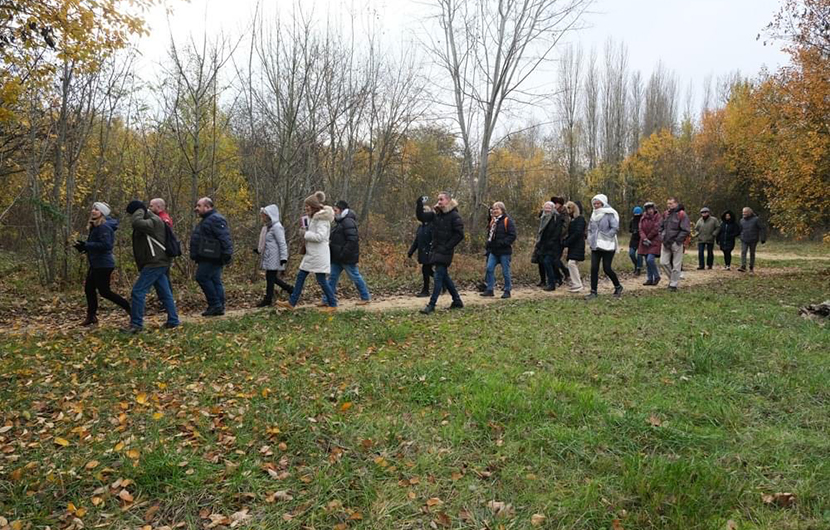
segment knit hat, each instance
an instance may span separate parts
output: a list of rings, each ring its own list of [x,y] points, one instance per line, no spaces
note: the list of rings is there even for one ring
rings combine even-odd
[[[652,208],[656,209],[656,206],[654,202],[650,201],[649,201],[645,203],[644,204],[643,208],[647,210],[648,208]]]
[[[336,207],[341,210],[345,210],[349,209],[349,206],[347,202],[341,199],[335,203],[335,207]]]
[[[97,209],[103,216],[107,217],[111,213],[111,209],[109,205],[107,203],[101,202],[96,202],[94,203],[93,204],[93,208]]]
[[[643,211],[643,209],[639,206],[637,206],[633,208],[633,214],[636,215],[642,215]]]
[[[317,191],[311,195],[304,200],[304,204],[311,207],[311,208],[319,210],[323,208],[326,198],[325,193],[321,191]]]
[[[126,211],[130,216],[137,210],[141,209],[146,211],[147,209],[145,205],[142,201],[138,200],[133,200],[127,205]]]
[[[552,203],[557,204],[564,205],[566,201],[565,200],[564,198],[558,196],[554,196],[550,198]]]
[[[701,215],[703,213],[710,213],[710,209],[707,207],[702,207],[700,211]]]

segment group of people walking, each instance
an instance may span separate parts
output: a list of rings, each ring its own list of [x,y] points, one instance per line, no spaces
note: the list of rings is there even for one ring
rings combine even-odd
[[[277,301],[279,308],[290,309],[297,307],[307,277],[313,274],[323,293],[318,306],[325,311],[335,311],[338,304],[336,291],[340,276],[345,271],[359,291],[359,305],[368,304],[372,298],[359,269],[359,238],[357,218],[344,200],[337,201],[333,207],[326,204],[326,195],[319,190],[304,200],[304,215],[300,221],[302,259],[293,286],[282,278],[290,255],[279,207],[273,203],[260,209],[262,226],[254,253],[258,254],[266,279],[265,295],[256,307],[272,306],[277,285],[289,295],[287,301]],[[97,324],[98,294],[128,312],[131,324],[125,331],[135,333],[142,330],[146,295],[154,288],[168,317],[163,327],[174,328],[180,324],[170,282],[170,265],[181,252],[181,246],[172,229],[173,223],[163,199],[155,198],[147,205],[135,199],[125,207],[132,227],[132,250],[139,273],[128,301],[111,290],[110,283],[115,264],[113,249],[118,222],[105,202],[95,202],[90,211],[87,240],[77,240],[75,248],[88,256],[89,268],[85,283],[87,314],[82,326]],[[766,228],[750,208],[744,208],[740,220],[727,210],[718,221],[705,206],[693,228],[683,206],[672,196],[662,214],[653,201],[634,208],[630,226],[629,256],[637,276],[646,265],[646,286],[657,286],[661,280],[658,258],[671,290],[676,291],[682,276],[682,257],[693,235],[698,241],[699,269],[713,268],[715,243],[723,250],[725,269],[731,269],[731,255],[738,237],[741,241],[741,271],[754,270],[756,245],[766,241]],[[540,286],[551,292],[567,283],[570,292],[577,293],[584,289],[578,265],[586,259],[586,241],[591,255],[589,300],[597,297],[600,267],[614,286],[613,296],[620,297],[624,289],[611,264],[619,246],[620,215],[601,193],[591,199],[591,215],[586,219],[581,203],[556,196],[542,205],[531,261],[539,264]],[[430,297],[421,313],[433,313],[440,295],[447,291],[452,298],[451,309],[465,307],[449,271],[457,245],[464,240],[464,224],[455,199],[447,192],[441,192],[434,207],[427,206],[428,197],[417,198],[415,214],[420,223],[407,255],[410,259],[417,253],[424,285],[417,297]],[[189,256],[196,264],[195,278],[208,302],[203,317],[224,315],[226,302],[222,273],[233,257],[234,249],[227,219],[216,210],[212,199],[203,197],[193,206],[200,219],[190,236]],[[511,261],[518,228],[502,202],[495,202],[490,209],[485,250],[485,276],[480,288],[482,297],[495,297],[495,269],[500,265],[503,278],[502,298],[511,298],[512,287]]]

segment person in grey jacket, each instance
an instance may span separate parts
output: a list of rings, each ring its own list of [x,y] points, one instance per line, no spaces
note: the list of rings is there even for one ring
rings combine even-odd
[[[670,278],[668,290],[676,292],[681,276],[681,270],[686,238],[691,234],[689,217],[683,208],[673,196],[667,199],[667,210],[663,217],[661,228],[662,245],[660,262],[666,274]]]
[[[741,267],[737,270],[741,272],[746,272],[747,250],[750,254],[750,271],[754,271],[756,248],[759,241],[764,245],[766,241],[766,227],[750,207],[744,207],[742,213],[742,218],[740,222],[741,231],[740,235],[741,243]]]
[[[266,294],[262,301],[258,303],[256,307],[266,307],[271,305],[273,301],[275,284],[290,295],[293,291],[293,287],[280,278],[281,273],[285,270],[289,255],[284,228],[280,221],[280,213],[279,208],[275,203],[260,209],[263,226],[261,230],[257,246],[253,251],[261,256],[261,269],[266,270]]]
[[[588,226],[588,243],[591,250],[591,293],[585,298],[589,300],[597,298],[599,266],[601,261],[606,276],[612,281],[614,287],[614,296],[618,298],[622,295],[623,288],[611,265],[615,254],[618,248],[617,234],[619,230],[619,213],[609,205],[607,197],[603,194],[598,194],[591,199],[593,210]]]

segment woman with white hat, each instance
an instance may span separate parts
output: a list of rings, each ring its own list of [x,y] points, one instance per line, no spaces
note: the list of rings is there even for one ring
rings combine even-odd
[[[598,194],[591,199],[593,210],[588,228],[588,242],[591,249],[591,292],[586,298],[590,300],[597,298],[598,276],[601,262],[606,276],[611,280],[614,286],[614,296],[620,298],[623,288],[611,266],[613,259],[618,247],[617,234],[619,230],[619,213],[609,205],[607,197],[603,194]]]
[[[110,285],[111,276],[115,266],[113,251],[115,235],[114,234],[118,227],[118,221],[108,217],[111,211],[110,206],[103,202],[95,202],[92,207],[88,223],[89,233],[86,241],[78,240],[74,246],[79,252],[88,254],[89,269],[85,282],[85,293],[87,301],[87,316],[81,325],[88,326],[97,324],[98,294],[116,304],[130,314],[130,307],[129,302],[111,290]]]

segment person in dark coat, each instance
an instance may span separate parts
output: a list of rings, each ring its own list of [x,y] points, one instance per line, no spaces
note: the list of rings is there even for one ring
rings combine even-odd
[[[639,227],[640,221],[642,218],[643,210],[639,205],[633,208],[633,215],[629,223],[629,232],[630,236],[629,245],[629,257],[634,267],[634,272],[635,276],[640,276],[643,266],[643,255],[638,253],[638,249],[640,240]]]
[[[504,202],[495,202],[492,207],[486,247],[488,255],[485,278],[486,288],[480,295],[488,298],[494,296],[495,276],[494,272],[497,265],[501,264],[504,281],[504,290],[501,298],[510,298],[512,286],[511,271],[512,246],[517,236],[516,227],[511,217],[506,212]]]
[[[331,231],[329,244],[330,248],[331,264],[329,279],[329,284],[332,292],[336,293],[338,281],[341,273],[344,269],[355,286],[360,296],[357,305],[367,305],[370,301],[371,297],[365,282],[358,269],[359,253],[359,238],[357,218],[344,199],[335,203],[334,211],[335,215],[335,224]]]
[[[432,225],[428,222],[422,222],[419,226],[416,232],[415,237],[407,253],[410,260],[417,250],[417,260],[421,267],[423,282],[423,287],[417,297],[429,297],[431,293],[430,288],[430,279],[434,274],[433,267],[430,261],[430,255],[433,235],[432,234]],[[430,206],[424,206],[424,212],[431,212]]]
[[[750,272],[754,271],[756,248],[759,241],[764,245],[766,241],[766,228],[760,219],[750,207],[744,207],[742,211],[742,217],[740,221],[741,232],[740,237],[742,243],[741,248],[741,265],[738,270],[741,272],[746,272],[747,251],[750,254],[749,267]]]
[[[216,316],[223,315],[225,311],[225,292],[222,280],[223,267],[231,262],[233,251],[233,247],[227,219],[215,210],[213,200],[207,197],[203,197],[196,202],[195,210],[201,218],[200,222],[192,232],[190,242],[190,258],[197,263],[196,280],[205,295],[208,306],[201,316]],[[214,249],[209,251],[210,246]]]
[[[563,223],[558,219],[559,215],[555,210],[554,204],[550,201],[543,204],[543,214],[540,220],[537,242],[535,251],[544,264],[545,268],[547,283],[544,291],[555,291],[556,287],[561,284],[561,278],[559,272],[556,268],[555,263],[557,256],[561,256],[562,250],[562,229]]]
[[[550,197],[554,205],[554,210],[558,216],[557,220],[561,222],[561,243],[559,249],[559,254],[554,259],[554,268],[558,275],[557,286],[561,286],[565,281],[569,281],[569,270],[563,263],[562,258],[565,247],[565,240],[568,234],[568,228],[571,220],[569,212],[565,209],[565,199],[559,196]]]
[[[662,239],[660,234],[660,230],[662,223],[662,216],[654,203],[649,201],[645,203],[644,208],[645,212],[640,221],[639,228],[640,241],[638,251],[640,255],[645,256],[647,276],[644,286],[655,286],[659,284],[660,280],[659,266],[656,259],[661,255]]]
[[[669,278],[669,291],[677,291],[681,275],[681,268],[687,239],[691,233],[690,221],[683,206],[673,197],[668,197],[667,202],[667,210],[662,218],[661,231],[662,246],[660,262],[666,274]]]
[[[110,285],[112,273],[115,267],[115,261],[113,252],[115,233],[118,227],[118,221],[108,217],[111,212],[110,206],[102,202],[95,202],[91,210],[88,224],[89,233],[86,241],[78,240],[74,246],[79,252],[87,254],[89,268],[84,285],[87,304],[87,315],[81,326],[90,326],[98,323],[97,313],[98,305],[98,293],[104,298],[111,301],[126,311],[129,316],[130,310],[130,304],[125,299],[112,291]]]
[[[464,230],[463,221],[458,210],[458,203],[447,192],[443,192],[438,195],[438,201],[431,212],[425,212],[422,197],[416,201],[416,216],[420,222],[431,222],[433,227],[433,239],[430,256],[430,261],[435,269],[435,280],[432,294],[428,303],[421,312],[428,315],[433,312],[439,296],[445,286],[452,297],[451,309],[463,308],[463,303],[457,290],[448,272],[450,266],[452,262],[455,247],[464,239]]]
[[[735,247],[735,239],[741,235],[741,226],[737,221],[732,211],[728,210],[722,214],[721,219],[722,222],[720,231],[717,237],[717,242],[719,247],[722,251],[724,256],[725,270],[731,270],[731,254]]]
[[[539,283],[537,283],[537,287],[544,287],[547,285],[546,276],[546,272],[544,262],[538,254],[538,251],[537,251],[540,234],[537,229],[537,233],[535,241],[534,248],[531,259],[531,263],[536,263],[538,267],[538,271],[540,279]],[[544,207],[539,212],[537,218],[541,220],[541,219],[544,214]]]
[[[584,261],[585,257],[585,240],[587,232],[587,224],[585,219],[582,214],[581,204],[569,201],[564,205],[570,217],[567,235],[564,245],[568,250],[568,264],[570,283],[569,292],[580,292],[583,288],[578,263]]]

